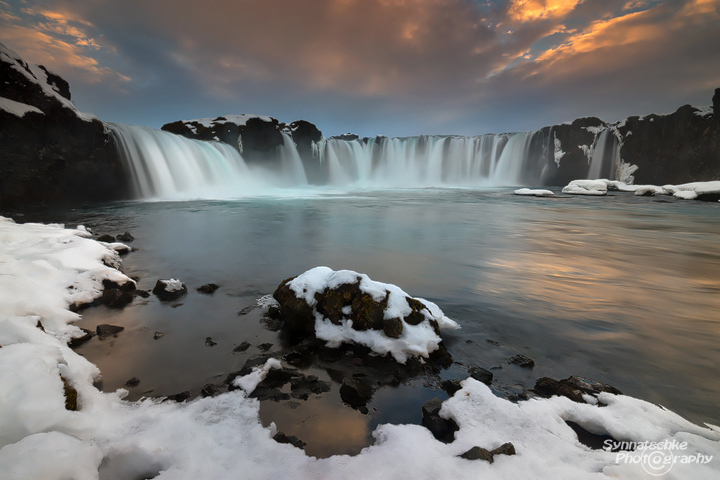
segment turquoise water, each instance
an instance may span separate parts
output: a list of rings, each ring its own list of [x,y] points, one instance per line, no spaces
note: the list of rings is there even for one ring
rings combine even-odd
[[[200,387],[243,365],[245,357],[229,354],[233,346],[247,339],[253,345],[272,340],[276,334],[263,329],[258,314],[237,317],[236,313],[260,296],[272,293],[280,281],[319,265],[362,272],[379,281],[396,284],[411,295],[431,299],[463,328],[445,335],[448,348],[459,363],[493,368],[497,383],[518,390],[531,388],[538,377],[580,375],[616,386],[626,394],[661,404],[694,422],[720,423],[720,204],[682,201],[667,197],[640,197],[618,193],[605,197],[526,198],[512,195],[510,190],[415,189],[337,193],[309,192],[303,197],[190,202],[118,203],[83,209],[26,212],[26,219],[85,224],[100,234],[130,231],[137,239],[131,244],[138,249],[124,258],[125,273],[140,276],[140,288],[151,289],[158,277],[176,277],[187,283],[191,293],[175,308],[150,297],[118,312],[99,308],[85,311],[82,324],[113,323],[126,325],[126,331],[114,340],[86,345],[79,351],[98,364],[103,372],[103,389],[115,390],[133,375],[143,380],[130,396],[164,395]],[[520,352],[536,360],[532,371],[506,364],[505,359]],[[376,396],[389,413],[375,415],[376,421],[408,420],[393,410],[382,392]],[[212,297],[200,295],[193,289],[210,281],[222,286]],[[203,342],[209,335],[220,345],[209,349]],[[165,337],[153,341],[153,331],[164,331]],[[417,395],[425,399],[429,394],[419,387]]]

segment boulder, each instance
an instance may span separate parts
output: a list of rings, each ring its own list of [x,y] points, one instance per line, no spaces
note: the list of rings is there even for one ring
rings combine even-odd
[[[493,378],[493,374],[488,370],[481,367],[471,367],[468,372],[472,378],[488,385],[492,383]]]
[[[524,355],[515,355],[515,356],[508,358],[507,361],[510,364],[518,365],[518,366],[526,368],[531,368],[535,366],[535,361]]]
[[[197,288],[197,291],[202,294],[213,294],[218,288],[219,290],[219,286],[213,283],[208,283],[210,284],[202,285],[203,286]]]
[[[354,378],[345,378],[340,388],[340,394],[343,401],[352,407],[358,409],[362,409],[371,399],[374,392],[372,386],[361,378]]]
[[[120,326],[105,324],[101,324],[96,327],[96,332],[99,338],[103,339],[110,336],[116,335],[124,330],[124,327]]]
[[[117,240],[123,242],[130,242],[134,241],[134,237],[128,232],[126,231],[125,233],[117,235]]]
[[[179,280],[173,279],[158,279],[155,286],[152,291],[160,300],[167,301],[172,301],[178,299],[187,293],[187,288],[185,284]]]
[[[533,390],[537,394],[544,397],[550,397],[555,395],[564,396],[578,403],[587,403],[583,395],[597,396],[600,392],[605,392],[619,395],[623,394],[617,388],[579,376],[571,376],[560,381],[547,377],[543,377],[537,380]]]

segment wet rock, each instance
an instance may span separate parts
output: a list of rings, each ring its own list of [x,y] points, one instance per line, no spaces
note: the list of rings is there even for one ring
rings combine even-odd
[[[576,376],[572,376],[559,381],[548,377],[543,377],[537,380],[533,391],[538,394],[544,397],[550,397],[554,395],[564,396],[578,403],[587,403],[583,396],[585,394],[595,396],[602,392],[612,393],[618,395],[623,394],[618,389],[612,386],[591,380],[584,377]]]
[[[284,325],[283,321],[277,318],[273,318],[268,316],[264,316],[260,321],[266,329],[273,332],[277,332],[281,330]]]
[[[211,283],[209,283],[197,288],[197,291],[202,294],[213,294],[216,290],[220,288],[217,284]]]
[[[116,288],[104,289],[100,301],[100,303],[110,308],[120,309],[132,302],[134,295],[130,292],[124,292]]]
[[[221,393],[221,388],[216,385],[212,384],[207,384],[201,389],[200,393],[202,397],[211,397],[216,396]]]
[[[507,361],[510,364],[518,365],[518,366],[526,368],[530,368],[534,367],[535,363],[532,359],[524,355],[515,355],[515,356],[508,358]]]
[[[278,432],[272,437],[276,442],[286,444],[290,444],[300,449],[304,449],[306,443],[302,441],[296,436],[292,435],[288,436],[282,432]]]
[[[73,338],[68,342],[68,346],[73,349],[78,347],[91,339],[96,333],[86,329],[82,328],[81,329],[84,333],[82,336]]]
[[[97,241],[102,242],[110,243],[114,243],[116,241],[115,237],[114,237],[110,235],[106,234],[97,238]]]
[[[125,386],[133,388],[139,385],[140,381],[138,378],[134,377],[132,377],[132,378],[125,382]]]
[[[252,345],[248,342],[242,342],[242,343],[236,346],[233,350],[234,353],[240,353],[245,351]]]
[[[72,411],[78,411],[78,393],[76,389],[69,384],[65,378],[61,376],[61,379],[63,383],[63,388],[65,399],[65,409]]]
[[[161,338],[165,335],[165,333],[156,331],[153,336],[154,340],[157,340]]]
[[[433,435],[438,440],[445,443],[451,443],[454,439],[454,433],[459,430],[459,427],[453,419],[447,419],[440,416],[439,413],[442,406],[442,401],[437,397],[425,403],[422,407],[422,412],[423,416],[422,423]]]
[[[101,282],[104,289],[118,289],[123,292],[132,292],[136,291],[136,281],[127,281],[122,284],[106,279]]]
[[[491,385],[493,378],[493,374],[488,370],[484,368],[480,367],[471,367],[468,371],[471,377],[487,385]]]
[[[171,308],[176,308],[180,307],[184,305],[184,303],[176,303],[171,305],[170,304]]]
[[[185,284],[175,279],[158,279],[155,286],[152,291],[160,300],[167,301],[172,301],[178,299],[187,293],[187,288]]]
[[[340,388],[340,396],[343,401],[352,407],[358,409],[365,406],[371,400],[373,393],[373,389],[371,385],[365,381],[359,378],[345,378]]]
[[[213,347],[217,345],[217,343],[213,341],[211,337],[206,337],[205,342],[205,346],[208,347]]]
[[[172,395],[167,396],[163,401],[173,401],[179,403],[185,402],[191,398],[191,393],[188,391],[185,391]]]
[[[150,296],[150,292],[146,290],[137,290],[133,293],[136,293],[134,294],[143,298],[149,298]]]
[[[271,343],[264,343],[257,346],[260,351],[268,351],[274,345]]]
[[[134,237],[128,232],[126,231],[125,233],[117,235],[117,240],[121,242],[130,242],[134,241]]]
[[[278,402],[288,400],[291,398],[289,394],[281,391],[276,388],[270,388],[265,386],[261,384],[256,387],[249,395],[250,398],[255,398],[261,401],[273,401]]]
[[[441,384],[441,388],[451,397],[459,390],[462,388],[460,381],[461,380],[455,379],[452,380],[444,380]]]
[[[290,288],[289,284],[295,277],[284,280],[273,293],[273,297],[280,305],[281,315],[287,328],[292,331],[299,334],[314,334],[315,325],[315,321],[312,308],[307,304],[305,300],[297,297],[294,291]]]
[[[124,327],[120,326],[105,324],[101,324],[96,327],[96,332],[100,340],[110,336],[116,335],[120,332],[124,330]]]
[[[331,391],[331,383],[322,381],[317,376],[311,375],[303,375],[303,376],[291,379],[291,397],[303,400],[307,400],[312,393],[317,395]]]

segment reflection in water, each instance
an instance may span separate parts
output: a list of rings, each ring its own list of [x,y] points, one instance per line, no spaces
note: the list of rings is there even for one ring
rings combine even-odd
[[[159,276],[181,278],[191,291],[177,309],[151,298],[148,304],[131,307],[122,312],[85,311],[84,324],[115,323],[127,326],[113,343],[86,345],[82,351],[103,370],[105,390],[116,389],[132,376],[142,379],[135,396],[150,388],[162,395],[198,387],[238,367],[265,342],[278,344],[275,334],[259,327],[258,316],[245,318],[235,316],[255,298],[272,292],[280,281],[318,265],[360,271],[377,280],[397,284],[410,294],[432,300],[464,328],[447,335],[446,343],[457,361],[493,369],[497,382],[513,390],[531,387],[539,376],[565,377],[575,373],[617,386],[623,392],[665,406],[696,422],[720,423],[720,270],[718,205],[696,202],[657,203],[651,198],[620,194],[603,198],[518,198],[504,191],[430,190],[370,192],[301,199],[259,199],[231,202],[123,203],[92,211],[53,212],[40,219],[89,224],[97,233],[118,233],[130,229],[138,249],[123,260],[126,273],[141,276],[140,287],[148,290]],[[327,419],[296,434],[307,442],[311,430],[323,432],[344,421],[349,444],[367,437],[376,418],[344,414],[340,420],[327,405]],[[536,360],[532,371],[507,365],[507,357],[520,353]],[[209,281],[222,286],[211,298],[197,294],[194,289]],[[245,340],[254,345],[246,353],[233,355],[232,347]],[[321,406],[303,405],[295,411],[309,418]],[[281,417],[292,409],[279,405],[262,408]],[[210,335],[219,345],[205,348],[204,339]],[[165,338],[151,340],[155,330],[165,331]],[[328,401],[338,401],[334,391],[327,394]]]

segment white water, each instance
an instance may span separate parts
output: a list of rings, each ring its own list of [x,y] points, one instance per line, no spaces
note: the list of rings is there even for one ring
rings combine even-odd
[[[615,137],[612,133],[611,129],[607,128],[602,131],[597,138],[591,159],[587,179],[609,178],[610,175],[615,173],[615,169],[611,162],[614,163],[615,157],[616,141]]]
[[[297,195],[299,187],[306,194],[318,188],[309,189],[303,161],[318,163],[326,174],[328,188],[496,187],[501,186],[542,185],[545,173],[555,164],[547,152],[552,150],[543,131],[468,137],[446,136],[425,136],[401,138],[382,137],[358,140],[324,139],[313,147],[314,158],[302,159],[290,135],[283,133],[283,145],[277,148],[277,163],[248,163],[236,149],[224,143],[192,140],[166,132],[142,127],[114,124],[108,124],[133,183],[136,198],[177,200],[202,198],[221,199],[267,195]],[[607,136],[605,130],[599,137],[589,170],[589,178],[596,178],[605,170]]]

